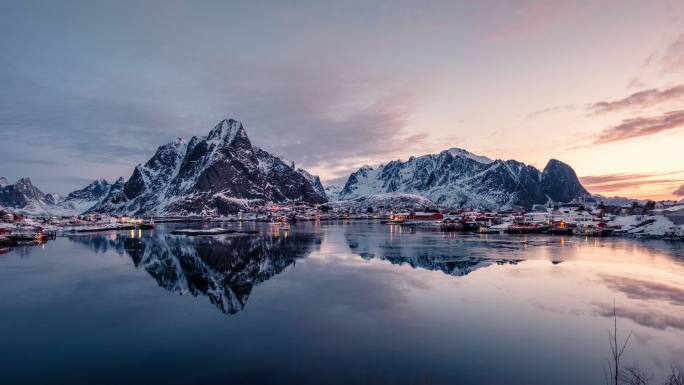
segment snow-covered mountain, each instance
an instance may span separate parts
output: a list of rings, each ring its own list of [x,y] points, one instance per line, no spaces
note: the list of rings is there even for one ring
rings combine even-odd
[[[337,201],[338,199],[339,194],[344,186],[334,185],[328,185],[324,187],[324,190],[328,199],[331,201]]]
[[[122,177],[112,185],[103,179],[98,179],[82,189],[72,192],[65,197],[61,197],[57,194],[45,193],[33,185],[31,178],[23,178],[10,185],[5,178],[0,178],[0,205],[18,213],[35,216],[71,216],[81,214],[103,200],[113,190],[123,185]]]
[[[116,189],[118,184],[123,185],[123,178],[121,178],[112,184],[111,184],[104,179],[97,179],[84,188],[71,192],[64,198],[59,200],[58,205],[65,213],[71,213],[74,215],[83,213],[102,201],[107,197],[113,188]]]
[[[8,183],[6,178],[0,178],[0,205],[17,212],[27,215],[51,215],[59,199],[57,195],[42,192],[41,190],[34,186],[30,178],[23,178],[12,184]]]
[[[571,167],[564,163],[554,159],[550,160],[543,171],[514,160],[492,160],[486,157],[473,154],[463,149],[453,148],[440,153],[410,158],[406,161],[395,160],[375,168],[366,165],[350,175],[345,185],[336,198],[346,200],[386,193],[406,193],[420,195],[444,207],[475,207],[491,209],[529,208],[535,204],[543,204],[551,200],[558,202],[567,202],[578,199],[591,199],[591,195],[584,189]]]
[[[187,215],[191,214],[208,215],[233,213],[248,206],[270,202],[284,203],[289,202],[322,203],[328,199],[317,191],[318,186],[311,185],[311,178],[271,154],[252,145],[241,123],[232,119],[220,121],[205,137],[193,137],[188,141],[179,139],[160,147],[152,158],[145,164],[136,166],[132,175],[118,193],[110,193],[107,198],[88,211],[124,214],[153,215]]]

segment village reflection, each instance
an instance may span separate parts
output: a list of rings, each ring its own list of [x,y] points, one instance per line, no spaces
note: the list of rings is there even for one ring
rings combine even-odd
[[[346,228],[345,237],[349,248],[356,254],[367,260],[374,259],[385,260],[396,265],[408,264],[412,267],[442,272],[454,276],[464,276],[478,269],[493,265],[516,264],[525,259],[517,255],[505,255],[496,252],[496,248],[506,247],[495,243],[476,245],[478,244],[460,245],[456,248],[453,243],[443,241],[457,240],[463,236],[453,232],[442,232],[418,231],[412,228],[395,225],[389,225],[389,231],[359,231],[353,227]],[[519,247],[526,248],[526,242],[515,242]],[[487,239],[487,235],[482,235],[483,239]]]
[[[254,287],[294,265],[297,259],[304,258],[321,245],[321,233],[283,231],[279,229],[270,229],[259,234],[249,235],[241,234],[220,236],[196,237],[176,236],[161,232],[155,232],[148,234],[132,230],[129,237],[114,233],[106,235],[72,236],[70,240],[87,246],[96,252],[105,252],[112,249],[119,253],[129,256],[137,268],[143,269],[153,277],[161,287],[182,295],[188,293],[196,297],[206,297],[221,311],[227,314],[235,314],[243,309]]]

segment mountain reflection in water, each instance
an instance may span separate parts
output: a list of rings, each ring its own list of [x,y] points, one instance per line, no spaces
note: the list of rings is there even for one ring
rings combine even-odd
[[[159,224],[155,230],[62,236],[42,247],[18,248],[0,256],[0,340],[2,383],[47,384],[152,384],[227,383],[265,385],[280,383],[313,384],[484,384],[566,385],[603,383],[602,367],[609,352],[605,331],[613,325],[614,305],[621,337],[633,332],[624,364],[637,364],[654,375],[653,383],[662,383],[669,364],[682,364],[684,346],[684,244],[654,240],[463,233],[448,234],[426,229],[404,229],[375,222],[352,221],[324,223],[308,222],[293,224],[286,235],[278,225],[226,223],[214,225],[237,230],[256,230],[260,234],[187,237],[169,234],[173,229],[214,224]]]
[[[137,268],[141,268],[148,272],[162,288],[180,294],[189,293],[195,297],[207,296],[214,305],[226,314],[235,314],[242,310],[254,287],[280,273],[297,260],[305,257],[320,246],[321,238],[319,234],[295,232],[286,236],[274,236],[269,234],[249,235],[231,235],[207,237],[196,237],[176,236],[165,233],[155,233],[140,238],[118,235],[72,236],[70,240],[86,245],[97,252],[103,252],[111,248],[129,256]]]

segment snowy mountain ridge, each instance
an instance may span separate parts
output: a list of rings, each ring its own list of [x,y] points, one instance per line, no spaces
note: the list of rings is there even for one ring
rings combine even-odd
[[[422,196],[441,206],[450,208],[473,207],[496,210],[515,208],[530,208],[535,204],[543,204],[551,200],[558,202],[565,202],[584,199],[591,199],[591,195],[583,188],[571,166],[552,158],[542,172],[532,166],[513,160],[494,160],[457,148],[452,148],[436,154],[425,155],[417,157],[413,156],[406,161],[395,160],[376,168],[366,165],[350,175],[345,185],[335,198],[339,200],[351,200],[385,193],[404,193]]]
[[[75,215],[83,213],[103,200],[114,190],[120,189],[123,184],[123,178],[119,178],[118,180],[111,184],[104,179],[97,179],[82,189],[73,191],[59,201],[56,209],[51,211],[65,215]]]
[[[4,178],[0,178],[0,182],[4,181],[0,186],[0,205],[19,213],[26,215],[39,216],[68,216],[81,214],[102,200],[112,189],[117,187],[117,183],[123,185],[123,178],[111,185],[105,179],[98,179],[82,189],[72,192],[65,197],[60,197],[56,194],[45,193],[33,185],[31,178],[22,178],[12,185]]]

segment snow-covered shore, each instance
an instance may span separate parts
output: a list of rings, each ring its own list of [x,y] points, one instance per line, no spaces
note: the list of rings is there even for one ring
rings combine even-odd
[[[648,238],[658,238],[678,240],[684,240],[684,225],[677,225],[664,215],[634,215],[618,217],[607,224],[616,229],[616,234],[622,234]]]

